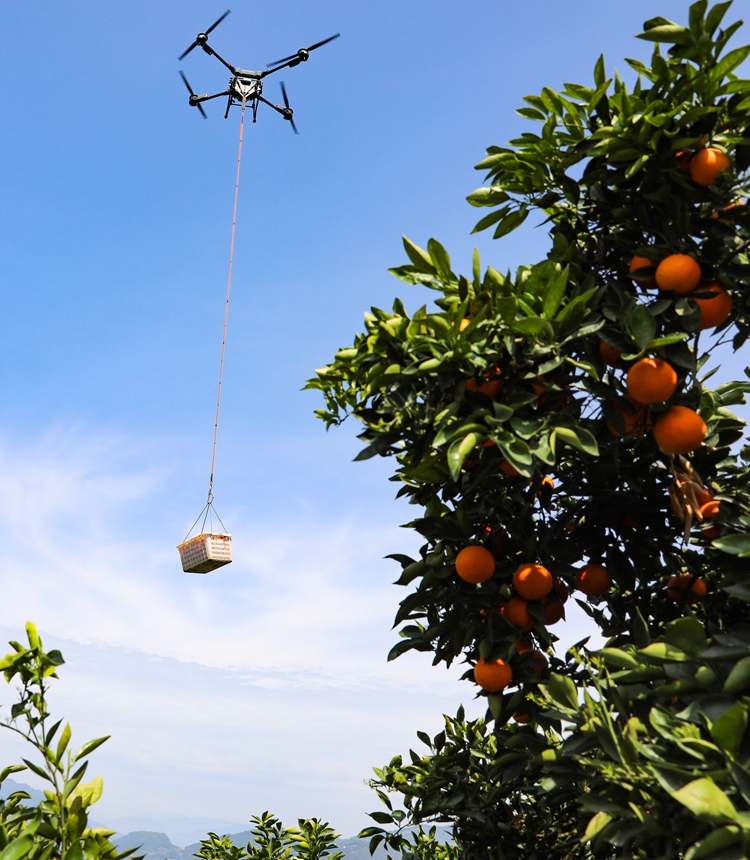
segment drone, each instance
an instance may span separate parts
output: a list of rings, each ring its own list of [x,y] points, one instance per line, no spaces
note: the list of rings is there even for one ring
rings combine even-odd
[[[263,78],[284,68],[292,68],[308,60],[311,52],[339,37],[339,33],[305,48],[300,48],[296,53],[268,64],[265,71],[252,71],[233,66],[218,54],[214,48],[207,43],[209,35],[230,13],[229,9],[204,32],[199,33],[193,43],[180,55],[179,60],[183,60],[194,48],[199,47],[206,53],[216,57],[232,74],[227,90],[212,95],[204,94],[199,95],[194,92],[183,72],[179,72],[188,90],[190,106],[197,107],[203,117],[208,118],[201,103],[224,96],[228,97],[225,117],[226,119],[232,106],[242,106],[243,112],[248,103],[252,106],[253,122],[257,122],[257,111],[261,102],[272,108],[290,123],[294,132],[298,133],[293,118],[293,111],[289,104],[285,84],[281,81],[281,88],[284,106],[273,104],[262,96]]]

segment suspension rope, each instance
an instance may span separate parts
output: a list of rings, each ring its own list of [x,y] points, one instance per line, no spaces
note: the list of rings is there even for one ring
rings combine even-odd
[[[242,108],[240,125],[233,212],[226,297],[220,363],[213,443],[210,478],[209,483],[207,506],[210,512],[212,506],[213,496],[212,490],[213,484],[217,441],[225,350],[232,275],[236,223],[243,139],[245,108],[244,102]]]

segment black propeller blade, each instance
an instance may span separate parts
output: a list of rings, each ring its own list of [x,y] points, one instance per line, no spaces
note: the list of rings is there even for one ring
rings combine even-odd
[[[228,10],[204,32],[198,34],[195,41],[191,44],[187,50],[183,52],[178,59],[180,61],[186,56],[195,48],[206,43],[208,39],[208,35],[230,14],[230,10]]]
[[[196,95],[192,89],[184,73],[180,69],[179,73],[182,78],[184,83],[190,94],[190,101],[191,106],[196,106],[202,115],[204,119],[208,117],[207,116],[202,106],[199,102],[195,102],[194,99]]]
[[[293,130],[295,134],[299,133],[294,122],[293,117],[293,112],[290,107],[288,98],[284,82],[282,80],[281,87],[283,100],[286,108],[289,112],[289,116],[285,118],[287,118],[290,122]]]
[[[305,62],[308,58],[309,52],[318,48],[340,37],[340,33],[338,33],[307,48],[302,48],[294,54],[274,62],[268,64],[267,68],[281,64],[298,58],[299,62]]]

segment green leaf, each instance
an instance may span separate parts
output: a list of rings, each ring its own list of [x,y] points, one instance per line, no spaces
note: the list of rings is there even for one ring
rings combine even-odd
[[[19,860],[29,853],[34,844],[33,836],[25,835],[10,842],[0,854],[0,860]]]
[[[630,331],[639,349],[642,350],[653,340],[657,329],[656,321],[650,311],[645,306],[639,305],[634,309],[630,324]]]
[[[705,628],[696,618],[684,617],[671,622],[666,628],[664,637],[669,644],[688,654],[697,655],[704,651],[708,642]]]
[[[572,312],[582,305],[585,306],[588,302],[598,291],[596,288],[588,291],[580,295],[565,305],[555,318],[556,323],[561,323],[565,321],[567,317],[571,315]]]
[[[737,812],[731,800],[716,784],[710,777],[704,777],[692,781],[680,789],[672,793],[673,798],[690,810],[699,820],[717,824],[724,824],[738,821]]]
[[[30,649],[33,650],[41,647],[41,641],[36,626],[31,622],[26,622],[26,631]]]
[[[101,798],[103,791],[103,780],[100,775],[90,782],[85,784],[79,784],[71,796],[71,801],[80,796],[84,809],[96,803]]]
[[[642,665],[633,655],[616,648],[604,648],[596,652],[603,657],[607,663],[625,668],[636,668]]]
[[[748,717],[747,706],[738,701],[711,725],[710,732],[712,738],[716,744],[733,757],[737,755],[748,723]]]
[[[550,281],[545,292],[543,304],[543,316],[549,319],[553,319],[560,305],[566,289],[570,272],[569,266],[566,266],[559,274],[558,276]]]
[[[735,695],[746,689],[750,684],[750,656],[739,660],[733,667],[722,688],[722,692],[729,694]]]
[[[742,829],[735,825],[728,825],[713,830],[705,837],[692,845],[685,854],[685,860],[700,860],[704,858],[717,857],[723,849],[742,841]]]
[[[476,446],[479,440],[479,436],[473,432],[468,434],[463,438],[455,441],[448,450],[447,456],[447,460],[451,476],[454,481],[457,481],[460,475],[462,467],[467,456]]]
[[[510,199],[507,193],[498,188],[492,187],[480,187],[470,194],[466,198],[469,203],[474,206],[494,206],[505,202]]]
[[[428,242],[428,252],[433,265],[442,281],[446,283],[457,280],[451,270],[451,262],[447,250],[436,240],[431,238]]]
[[[705,28],[708,35],[712,36],[715,31],[720,24],[726,12],[732,4],[733,0],[726,0],[726,2],[718,3],[711,8],[706,19]]]
[[[106,736],[91,740],[83,744],[82,746],[76,754],[73,760],[75,762],[88,755],[108,740],[112,736]]]
[[[736,555],[740,557],[745,557],[750,556],[750,534],[743,533],[733,534],[718,538],[711,543],[713,547],[731,555]]]
[[[712,78],[716,80],[724,77],[745,61],[750,54],[750,44],[731,51],[726,55],[721,60],[712,71]]]
[[[598,445],[596,439],[591,432],[583,428],[578,428],[574,429],[566,427],[555,427],[552,433],[552,437],[550,443],[553,450],[555,449],[555,439],[559,439],[568,445],[573,447],[595,457],[599,455]]]
[[[433,274],[435,270],[430,257],[425,251],[409,240],[406,236],[402,236],[403,245],[408,257],[412,261],[413,265],[421,271]]]
[[[588,823],[582,838],[581,839],[582,842],[586,842],[591,840],[602,830],[609,824],[612,819],[612,815],[604,811],[600,811],[593,816]]]
[[[575,709],[579,708],[579,704],[576,685],[571,678],[553,672],[550,676],[548,684],[548,691],[551,698],[556,702],[561,705]]]
[[[516,210],[512,211],[500,222],[493,235],[493,238],[497,239],[511,232],[521,225],[526,219],[528,215],[528,206],[524,203]]]
[[[479,220],[472,230],[472,234],[480,232],[486,229],[502,219],[510,210],[510,206],[503,206],[498,209],[485,216]]]
[[[695,41],[693,35],[688,28],[674,23],[670,23],[654,27],[643,33],[637,35],[636,37],[644,40],[662,43],[669,43],[683,45],[692,45]]]

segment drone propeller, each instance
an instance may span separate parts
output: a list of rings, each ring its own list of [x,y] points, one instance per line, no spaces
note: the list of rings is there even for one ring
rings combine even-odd
[[[297,62],[307,62],[310,52],[332,41],[340,36],[340,32],[336,34],[313,45],[307,48],[302,48],[296,53],[267,65],[267,68],[285,63],[291,60],[297,59]]]
[[[189,102],[191,106],[196,106],[202,115],[204,119],[208,117],[207,116],[200,102],[194,101],[197,97],[190,85],[184,73],[180,69],[179,73],[182,78],[184,83],[190,94]]]
[[[291,124],[293,130],[295,134],[299,133],[294,122],[293,117],[293,111],[290,107],[288,98],[284,82],[281,80],[281,87],[283,100],[287,111],[289,112],[288,117],[286,114],[285,117]]]
[[[196,46],[203,46],[207,42],[209,34],[230,14],[230,10],[227,11],[203,33],[199,33],[195,40],[186,51],[183,52],[178,59],[180,61],[192,51]]]

